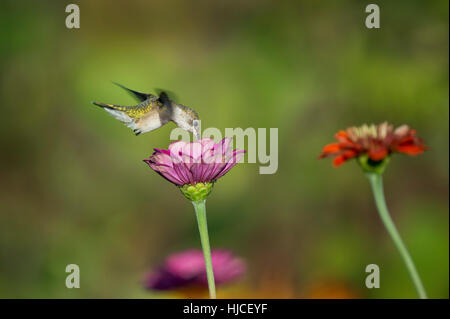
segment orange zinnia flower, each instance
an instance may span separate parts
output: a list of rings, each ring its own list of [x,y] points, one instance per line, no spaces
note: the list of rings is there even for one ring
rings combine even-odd
[[[365,124],[360,127],[351,127],[344,131],[339,131],[335,137],[338,142],[326,145],[323,149],[319,158],[334,156],[334,166],[338,166],[350,159],[355,158],[362,169],[364,171],[370,182],[376,205],[382,221],[391,237],[398,249],[403,259],[420,298],[427,298],[425,289],[412,259],[397,230],[389,213],[385,200],[383,188],[382,175],[388,163],[392,153],[403,153],[409,155],[413,155],[422,154],[427,147],[420,138],[416,137],[416,131],[411,129],[407,125],[403,125],[395,129],[393,125],[384,122],[378,125],[369,125]]]
[[[325,146],[320,154],[319,158],[324,158],[334,156],[333,166],[338,166],[350,159],[365,156],[371,161],[375,163],[380,162],[387,158],[391,154],[396,152],[411,155],[422,154],[427,148],[421,139],[416,136],[416,130],[410,129],[408,125],[403,125],[395,129],[393,125],[386,122],[378,125],[373,124],[369,126],[366,124],[360,127],[352,127],[348,128],[344,131],[339,131],[335,136],[337,143],[332,143]]]

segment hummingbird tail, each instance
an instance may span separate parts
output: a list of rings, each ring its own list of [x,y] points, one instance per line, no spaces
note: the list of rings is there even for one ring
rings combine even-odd
[[[132,129],[136,135],[138,135],[142,133],[142,131],[136,127],[136,123],[134,119],[128,115],[126,111],[126,107],[122,106],[101,103],[97,102],[93,102],[93,104],[103,108],[106,111],[115,118],[126,125]]]
[[[103,108],[106,108],[121,111],[126,111],[126,107],[124,106],[110,104],[106,104],[98,102],[92,102],[93,104]]]

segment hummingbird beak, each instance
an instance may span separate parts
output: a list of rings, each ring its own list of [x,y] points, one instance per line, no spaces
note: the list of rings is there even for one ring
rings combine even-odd
[[[201,137],[201,128],[200,121],[198,120],[194,120],[193,123],[193,131],[192,131],[194,136],[194,140],[199,140]]]
[[[195,127],[193,131],[194,139],[195,140],[199,140],[201,138],[200,133],[198,127]]]

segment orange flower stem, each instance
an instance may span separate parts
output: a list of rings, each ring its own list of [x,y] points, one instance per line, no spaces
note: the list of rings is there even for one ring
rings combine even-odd
[[[381,218],[386,228],[398,250],[407,268],[418,294],[420,299],[427,299],[426,292],[417,270],[413,261],[397,229],[389,213],[385,200],[383,186],[382,175],[377,173],[367,173],[371,186],[375,200],[376,205]]]

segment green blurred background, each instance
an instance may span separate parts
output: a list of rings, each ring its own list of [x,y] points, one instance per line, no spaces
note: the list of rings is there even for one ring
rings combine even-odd
[[[240,164],[218,182],[208,201],[208,218],[212,246],[230,249],[247,261],[249,269],[243,279],[220,290],[218,296],[237,297],[298,298],[354,297],[359,298],[416,298],[409,276],[375,209],[368,182],[354,161],[335,170],[329,160],[316,160],[323,145],[332,141],[335,132],[348,126],[388,120],[396,125],[407,123],[429,144],[429,151],[419,157],[395,156],[385,174],[387,201],[399,229],[415,261],[430,297],[449,298],[449,146],[448,1],[376,1],[381,10],[381,29],[368,29],[364,26],[366,1],[140,1],[76,1],[81,11],[81,29],[66,29],[65,1],[2,1],[0,5],[0,100],[2,119],[0,135],[0,298],[156,298],[173,296],[144,290],[141,283],[146,273],[171,253],[200,246],[193,208],[175,187],[150,170],[142,160],[150,155],[153,147],[167,148],[172,123],[154,132],[135,137],[129,129],[92,104],[91,100],[127,105],[134,101],[111,80],[143,92],[162,87],[178,93],[180,103],[193,107],[200,114],[203,128],[213,126],[223,130],[227,127],[279,128],[279,169],[275,175],[259,175],[258,164]],[[366,264],[377,263],[381,270],[381,289],[365,289]],[[65,288],[65,266],[74,263],[81,268],[81,289]]]

